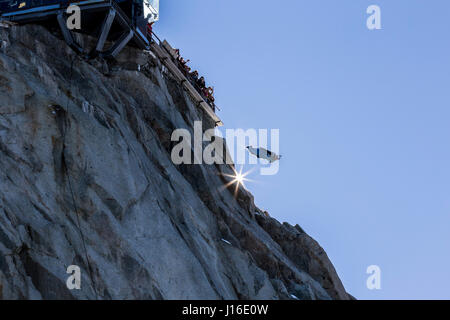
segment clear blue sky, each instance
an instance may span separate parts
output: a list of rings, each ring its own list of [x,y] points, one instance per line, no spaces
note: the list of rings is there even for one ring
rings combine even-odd
[[[280,128],[281,154],[280,172],[274,176],[259,176],[256,172],[249,177],[259,182],[246,185],[255,196],[257,205],[279,220],[300,225],[324,247],[348,291],[359,299],[450,299],[450,124],[450,1],[446,0],[294,0],[276,1],[258,0],[233,1],[215,0],[160,0],[160,20],[154,30],[182,52],[216,89],[216,101],[223,111],[217,112],[228,128]],[[380,5],[382,14],[382,30],[369,31],[366,27],[366,8],[372,4]],[[370,291],[366,287],[366,267],[373,264],[381,266],[381,290]]]

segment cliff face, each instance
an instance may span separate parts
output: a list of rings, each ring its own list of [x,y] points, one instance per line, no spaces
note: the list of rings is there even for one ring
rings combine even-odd
[[[232,173],[231,167],[226,165],[174,165],[170,158],[172,130],[183,127],[191,131],[195,120],[209,120],[151,54],[130,48],[122,52],[117,61],[108,63],[99,59],[87,61],[76,55],[59,39],[42,27],[30,25],[0,29],[0,299],[294,299],[349,299],[348,295],[323,249],[298,226],[293,227],[260,214],[248,192],[242,189],[235,198],[232,191],[222,188],[224,181],[220,173]],[[81,290],[69,290],[66,285],[68,265],[78,265],[81,269]]]

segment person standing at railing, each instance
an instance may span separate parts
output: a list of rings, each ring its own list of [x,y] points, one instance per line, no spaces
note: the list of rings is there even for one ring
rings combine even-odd
[[[192,82],[196,84],[198,81],[198,79],[199,75],[197,70],[194,71],[189,74],[189,75]]]
[[[188,65],[187,67],[187,63],[191,60],[185,60],[181,57],[180,56],[179,61],[181,71],[185,74],[186,77],[188,75],[190,71],[190,67]]]
[[[215,111],[215,107],[214,88],[212,87],[208,87],[207,90],[207,101],[213,109],[213,111]]]
[[[153,31],[153,26],[154,22],[150,22],[152,23],[147,23],[147,38],[149,42],[152,42],[153,41],[152,37]]]
[[[180,50],[179,49],[175,49],[175,58],[178,60],[180,57]]]
[[[200,88],[202,91],[206,86],[205,80],[203,76],[202,76],[198,79],[197,84]]]

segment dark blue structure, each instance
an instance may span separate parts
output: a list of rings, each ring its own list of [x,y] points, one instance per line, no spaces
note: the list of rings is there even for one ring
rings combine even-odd
[[[147,35],[147,30],[146,26],[149,21],[149,16],[144,17],[144,11],[149,12],[149,6],[154,14],[154,20],[157,20],[157,12],[148,0],[87,0],[83,1],[51,0],[0,0],[0,19],[7,20],[21,24],[47,22],[56,22],[61,29],[64,39],[72,48],[80,53],[87,54],[86,50],[76,43],[73,36],[73,32],[81,32],[98,37],[96,48],[90,51],[91,56],[99,55],[107,57],[114,57],[129,43],[143,49],[148,49],[151,35]],[[68,30],[67,25],[67,9],[71,4],[80,7],[81,25],[81,30]],[[111,47],[105,50],[104,47],[107,40],[113,43]]]

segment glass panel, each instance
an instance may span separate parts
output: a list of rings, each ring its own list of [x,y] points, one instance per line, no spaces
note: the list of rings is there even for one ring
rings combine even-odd
[[[148,20],[148,22],[153,22],[159,20],[159,0],[145,0],[143,1],[144,5],[144,18]]]

